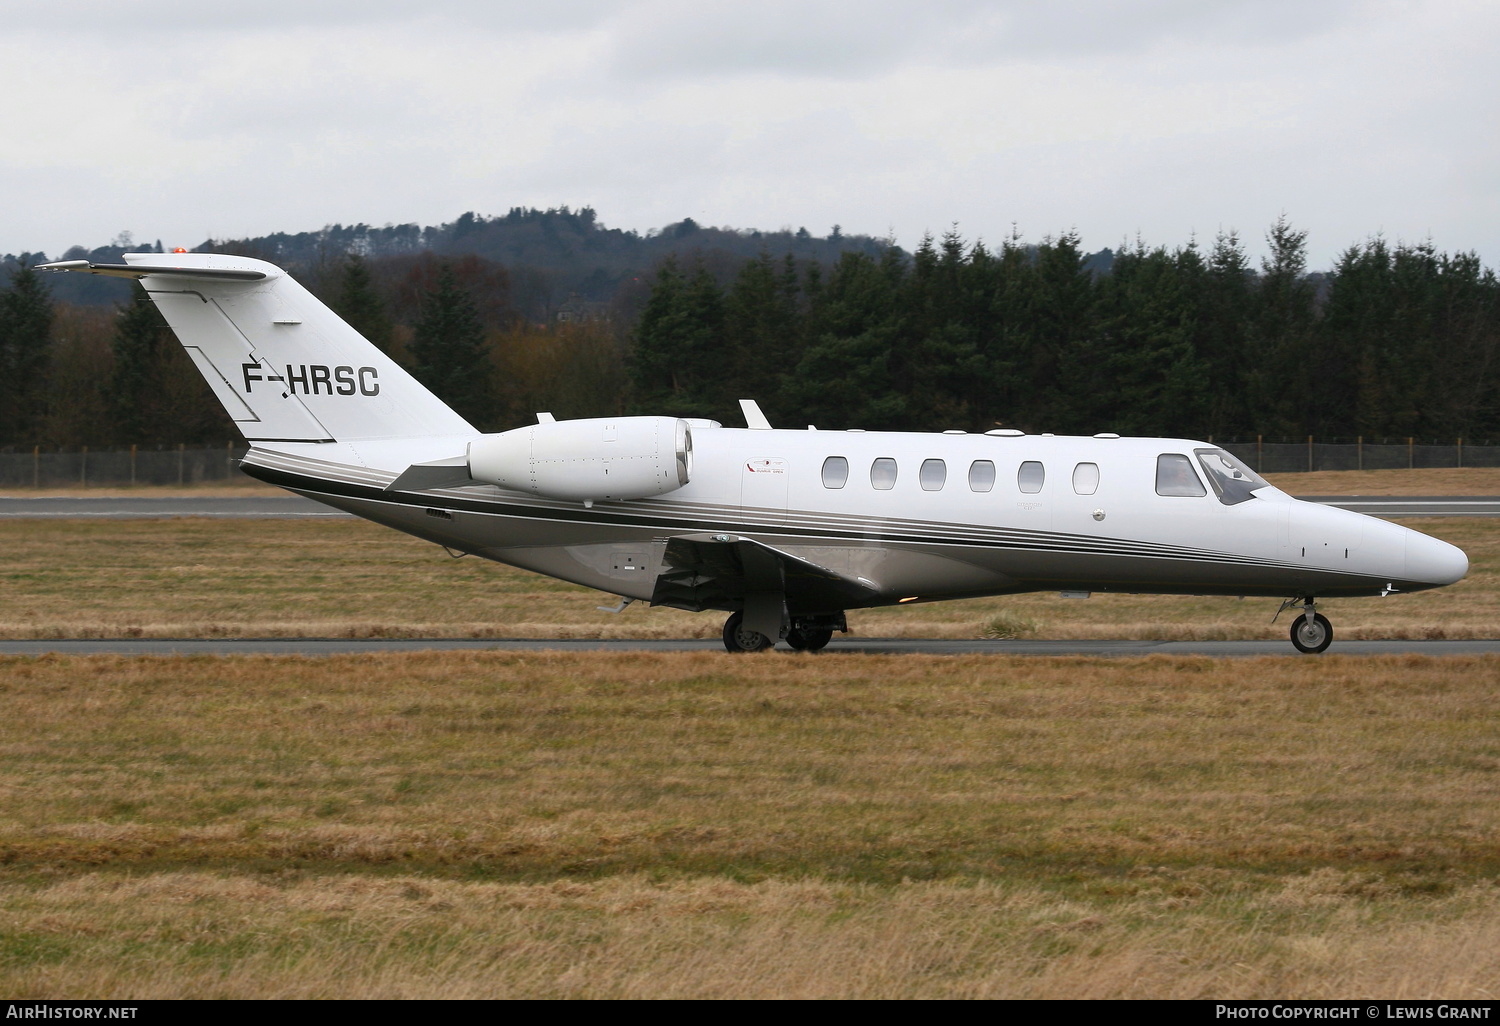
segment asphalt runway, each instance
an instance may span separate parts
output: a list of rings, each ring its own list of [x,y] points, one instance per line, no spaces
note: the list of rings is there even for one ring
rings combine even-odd
[[[0,655],[61,655],[304,656],[430,651],[587,652],[724,652],[722,642],[712,639],[653,640],[600,639],[263,639],[82,639],[0,640]],[[1112,640],[1038,641],[1002,641],[961,639],[859,638],[833,641],[824,652],[835,654],[887,654],[1136,657],[1155,655],[1243,658],[1274,656],[1317,658],[1298,654],[1289,641],[1180,642]],[[1446,640],[1336,641],[1327,653],[1331,655],[1399,655],[1464,656],[1500,653],[1500,640]],[[779,654],[793,655],[783,648]]]
[[[252,519],[351,517],[348,513],[328,507],[299,495],[273,495],[260,496],[212,497],[112,497],[44,496],[33,498],[0,497],[0,518],[19,519],[71,519],[75,518],[138,519],[189,517],[206,517]]]
[[[79,518],[132,519],[199,517],[270,519],[352,516],[298,495],[279,495],[207,498],[183,497],[121,497],[43,496],[34,498],[0,497],[0,518],[21,519],[54,519]],[[1382,517],[1445,516],[1500,517],[1500,497],[1483,496],[1370,497],[1354,496],[1305,496],[1308,500]]]

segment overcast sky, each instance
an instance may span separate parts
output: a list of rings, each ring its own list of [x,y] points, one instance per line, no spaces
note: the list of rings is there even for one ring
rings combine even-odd
[[[1267,225],[1282,213],[1307,231],[1315,269],[1371,234],[1500,257],[1500,3],[1459,0],[1130,0],[921,0],[441,2],[266,0],[249,3],[0,0],[0,253],[100,245],[123,231],[170,246],[346,223],[443,223],[468,210],[494,215],[515,206],[593,205],[606,225],[645,231],[689,216],[708,225],[892,234],[905,247],[955,224],[966,237],[998,241],[1016,227],[1028,240],[1076,228],[1090,251],[1134,238],[1172,246],[1234,228],[1257,254]]]

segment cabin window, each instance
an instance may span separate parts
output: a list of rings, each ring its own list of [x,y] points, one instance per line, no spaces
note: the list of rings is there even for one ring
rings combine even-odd
[[[1187,496],[1192,497],[1203,496],[1207,494],[1205,487],[1193,469],[1192,464],[1187,456],[1178,454],[1163,454],[1158,456],[1155,489],[1158,494],[1164,496]]]
[[[897,479],[897,464],[894,458],[878,458],[872,464],[870,474],[871,486],[878,490],[889,490],[893,488]]]
[[[982,460],[973,462],[969,470],[969,488],[975,492],[988,492],[992,490],[996,479],[996,468],[992,461]]]
[[[1023,493],[1033,494],[1041,492],[1045,479],[1045,471],[1042,463],[1035,461],[1025,461],[1020,466],[1017,477],[1019,490]]]
[[[1099,482],[1100,476],[1098,465],[1093,463],[1080,463],[1075,466],[1072,482],[1075,493],[1081,495],[1091,495],[1096,493]]]
[[[834,489],[840,489],[844,487],[847,481],[849,471],[848,460],[841,456],[832,456],[825,459],[822,469],[822,481],[825,488]]]
[[[937,491],[942,489],[946,480],[946,466],[944,461],[940,459],[926,459],[921,465],[919,471],[919,481],[922,489],[928,491]]]

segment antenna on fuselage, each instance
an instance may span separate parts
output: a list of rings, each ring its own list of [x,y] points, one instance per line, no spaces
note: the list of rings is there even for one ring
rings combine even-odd
[[[747,424],[747,428],[754,430],[771,430],[772,428],[768,420],[759,407],[756,401],[752,399],[740,399],[739,403]]]

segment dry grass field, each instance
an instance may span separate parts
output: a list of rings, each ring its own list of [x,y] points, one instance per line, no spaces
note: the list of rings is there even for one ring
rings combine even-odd
[[[1265,475],[1273,484],[1293,495],[1365,495],[1369,496],[1464,495],[1500,495],[1500,468],[1432,468],[1428,469],[1360,471],[1325,471]]]
[[[359,520],[0,520],[0,638],[81,637],[717,637],[723,621],[718,613],[695,614],[636,605],[615,616],[596,610],[614,597],[475,558],[451,559],[437,546]],[[850,612],[851,630],[866,637],[947,637],[1110,638],[1192,640],[1285,639],[1286,617],[1273,626],[1275,600],[1107,595],[1078,600],[1047,593]],[[1470,577],[1454,587],[1409,595],[1324,602],[1339,638],[1470,638],[1500,634],[1500,520],[1428,518],[1407,523],[1464,547],[1472,561]]]
[[[1500,659],[1151,659],[447,653],[316,659],[55,657],[0,660],[0,916],[0,990],[12,997],[769,997],[1493,997],[1500,986],[1500,710]]]

